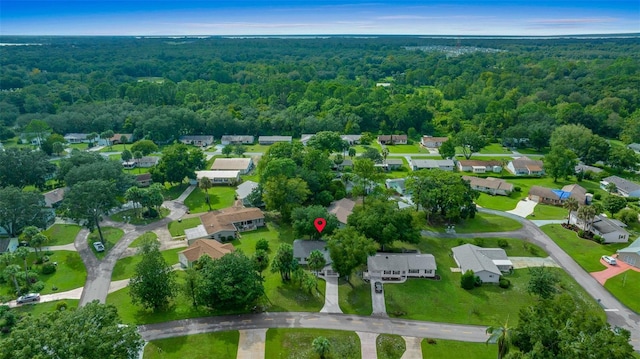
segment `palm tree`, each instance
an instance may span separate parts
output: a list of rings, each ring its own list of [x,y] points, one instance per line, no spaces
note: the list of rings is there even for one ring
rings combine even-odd
[[[30,246],[34,248],[36,252],[37,257],[40,258],[42,255],[42,248],[46,242],[48,242],[49,238],[45,235],[42,233],[37,233],[37,234],[33,236],[30,242]]]
[[[497,358],[502,359],[508,353],[511,346],[512,334],[512,330],[508,326],[508,318],[504,325],[500,326],[491,326],[486,329],[486,333],[490,335],[485,344],[498,344],[498,353]]]
[[[212,187],[213,185],[209,178],[205,177],[204,177],[200,179],[199,183],[199,187],[203,190],[205,191],[206,199],[206,201],[209,207],[209,211],[211,211],[212,210],[209,196],[208,189]]]
[[[322,336],[318,336],[320,337],[315,338],[312,343],[312,346],[315,352],[319,355],[321,359],[325,359],[327,354],[330,352],[331,344],[328,339]]]
[[[386,163],[386,160],[389,154],[389,151],[387,147],[385,146],[382,150],[381,154],[382,154],[383,160],[384,162],[382,163]]]
[[[20,288],[18,283],[17,280],[17,275],[20,271],[22,269],[18,266],[20,265],[13,264],[9,265],[4,269],[3,274],[6,278],[10,278],[13,282],[16,288],[16,293],[20,293]]]
[[[24,263],[25,278],[27,290],[28,290],[29,286],[28,269],[27,263],[27,259],[30,253],[29,249],[25,247],[19,247],[14,252],[17,257],[23,259]]]
[[[136,159],[136,166],[137,166],[139,171],[138,171],[140,174],[140,169],[139,160],[143,157],[143,153],[140,151],[135,151],[133,154],[133,158]]]
[[[356,149],[352,147],[351,146],[348,150],[348,154],[351,159],[356,156]]]
[[[579,207],[577,216],[583,223],[583,230],[586,231],[590,229],[590,225],[593,220],[594,219],[596,214],[596,210],[591,206],[584,205]]]
[[[565,202],[563,206],[563,207],[569,211],[569,217],[568,215],[567,225],[569,225],[572,212],[577,210],[579,208],[579,204],[577,200],[573,197],[569,197]]]

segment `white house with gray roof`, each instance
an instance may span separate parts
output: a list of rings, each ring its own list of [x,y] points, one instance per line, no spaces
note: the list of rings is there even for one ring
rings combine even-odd
[[[602,237],[605,244],[612,243],[624,243],[628,242],[629,234],[625,229],[627,225],[620,221],[608,218],[602,215],[596,215],[591,225],[591,230],[593,233]],[[571,213],[570,219],[570,223],[575,224],[584,229],[583,221],[577,217],[577,212],[575,211]]]
[[[225,135],[221,137],[221,145],[238,144],[253,144],[254,142],[254,136],[246,135]]]
[[[481,279],[483,283],[498,283],[502,273],[507,272],[513,269],[513,264],[508,258],[505,251],[500,248],[484,248],[469,244],[466,244],[452,248],[453,258],[463,273],[470,270]]]
[[[454,161],[449,159],[444,160],[422,159],[412,159],[410,162],[410,166],[413,171],[424,169],[438,169],[448,171],[453,171],[455,167]]]
[[[292,136],[259,136],[258,141],[259,145],[270,145],[279,142],[286,142],[291,143],[292,141]]]
[[[316,273],[321,276],[333,276],[337,277],[339,274],[332,269],[332,262],[327,245],[327,241],[315,240],[306,240],[298,239],[293,241],[293,255],[299,264],[305,265],[309,263],[307,261],[312,251],[317,250],[322,253],[326,263],[324,268],[320,272]]]
[[[253,190],[257,188],[259,184],[253,181],[248,180],[237,186],[236,193],[236,199],[241,200],[245,206],[249,205],[247,198],[251,193]]]
[[[606,190],[607,185],[611,183],[615,184],[617,189],[617,193],[624,197],[633,197],[640,198],[640,184],[638,184],[617,176],[610,176],[601,180],[600,183],[601,188]]]
[[[633,243],[626,248],[617,251],[618,254],[617,259],[622,261],[632,266],[640,268],[640,237],[638,237]]]
[[[365,279],[374,279],[379,278],[384,280],[405,282],[407,278],[431,278],[435,277],[437,268],[434,256],[430,254],[402,253],[379,253],[375,255],[367,258],[367,271],[363,275]]]

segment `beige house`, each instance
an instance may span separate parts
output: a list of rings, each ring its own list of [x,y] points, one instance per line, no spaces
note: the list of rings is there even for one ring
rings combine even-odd
[[[588,204],[590,201],[585,188],[576,184],[564,186],[562,189],[554,189],[538,186],[532,186],[529,191],[528,198],[538,203],[561,206],[565,203],[568,198],[574,198],[580,205]]]
[[[545,174],[543,161],[537,160],[532,160],[526,156],[514,159],[508,163],[507,168],[508,171],[515,175],[541,176]]]
[[[207,238],[221,241],[236,238],[240,232],[249,231],[254,230],[265,225],[263,212],[257,208],[247,208],[232,207],[221,210],[213,211],[200,216],[201,225],[185,230],[186,238],[190,244],[198,239]]]
[[[424,135],[421,140],[421,144],[423,147],[430,148],[438,148],[445,142],[449,140],[448,137],[435,137]]]
[[[239,171],[241,175],[247,174],[253,169],[254,165],[252,158],[216,158],[211,166],[211,170],[218,171]]]
[[[471,188],[477,191],[493,195],[499,195],[508,196],[514,190],[514,186],[506,181],[498,178],[490,177],[484,178],[469,176],[462,176],[463,179],[469,182]]]
[[[221,144],[224,145],[235,144],[233,145],[240,144],[253,144],[254,142],[254,136],[244,135],[225,135],[221,137]]]
[[[502,163],[499,161],[493,161],[471,160],[458,160],[457,163],[458,170],[462,172],[484,173],[489,172],[500,173],[502,170]]]
[[[179,262],[183,268],[187,268],[191,267],[193,263],[203,256],[207,256],[213,259],[218,259],[225,255],[234,251],[235,249],[231,243],[223,244],[215,240],[207,239],[199,239],[194,242],[186,249],[178,253]]]
[[[234,184],[240,182],[240,171],[235,170],[231,171],[212,170],[210,171],[196,171],[197,180],[207,177],[214,184]]]
[[[380,144],[383,145],[407,144],[408,139],[406,135],[379,135],[377,139]]]
[[[181,136],[179,139],[180,142],[189,145],[191,145],[203,147],[210,146],[214,141],[214,137],[211,135],[184,135],[186,136]]]
[[[341,227],[346,226],[348,217],[352,214],[354,208],[356,203],[352,200],[348,198],[344,198],[337,201],[332,202],[328,208],[328,212],[336,216],[339,222]]]

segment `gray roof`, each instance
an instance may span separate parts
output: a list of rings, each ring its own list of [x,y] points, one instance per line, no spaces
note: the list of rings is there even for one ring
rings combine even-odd
[[[402,159],[387,159],[386,162],[387,164],[392,165],[402,165],[403,163]]]
[[[189,228],[184,230],[186,238],[189,240],[207,237],[209,235],[208,234],[205,228],[202,224],[199,225],[195,227],[191,228]]]
[[[259,137],[258,141],[261,142],[265,141],[276,142],[291,142],[292,140],[292,136],[259,136]]]
[[[211,141],[213,140],[213,136],[211,135],[183,135],[185,136],[180,136],[180,140],[201,141]]]
[[[430,159],[422,160],[418,160],[412,159],[412,166],[414,166],[420,168],[438,168],[442,166],[448,167],[452,167],[455,165],[454,164],[453,160],[447,159],[449,160],[434,160]]]
[[[632,143],[627,146],[627,147],[637,152],[640,152],[640,143]]]
[[[360,141],[362,135],[340,135],[341,139],[345,141],[349,141],[353,142],[356,141]]]
[[[406,271],[409,269],[432,270],[436,270],[437,268],[434,256],[430,254],[414,254],[408,253],[404,254],[388,253],[381,253],[368,257],[367,262],[368,271],[376,271],[391,270]]]
[[[617,176],[611,176],[603,179],[602,181],[604,181],[608,183],[614,183],[618,189],[623,191],[629,193],[640,190],[640,185],[622,178]]]
[[[622,226],[619,225],[621,222],[614,220],[599,215],[595,217],[592,226],[599,232],[603,234],[618,232],[622,232],[627,233]]]
[[[463,245],[452,248],[453,254],[461,268],[463,272],[471,270],[475,273],[485,271],[500,275],[501,272],[493,261],[496,260],[508,260],[506,253],[503,249],[495,248],[483,248],[470,244]]]
[[[620,253],[635,253],[639,255],[640,255],[640,237],[639,237],[627,247],[623,249],[618,250],[617,252]]]
[[[293,243],[293,254],[294,258],[300,258],[300,264],[306,264],[306,258],[309,257],[310,253],[315,250],[322,252],[325,259],[327,265],[332,263],[327,246],[327,241],[311,240],[306,240],[296,239]]]
[[[254,136],[246,135],[225,135],[221,137],[221,141],[240,142],[253,142],[254,140]]]
[[[603,171],[601,168],[596,167],[583,164],[579,164],[575,166],[574,171],[577,172],[585,172],[590,171],[594,173],[599,173]]]
[[[83,140],[87,139],[88,135],[87,133],[67,133],[69,134],[65,134],[64,137],[66,139],[72,139]]]
[[[259,184],[253,181],[248,180],[250,181],[246,181],[241,184],[237,186],[236,192],[238,199],[243,199],[247,197],[254,189],[258,187]]]
[[[0,238],[0,253],[4,253],[4,252],[8,251],[9,246],[11,239],[7,238]]]

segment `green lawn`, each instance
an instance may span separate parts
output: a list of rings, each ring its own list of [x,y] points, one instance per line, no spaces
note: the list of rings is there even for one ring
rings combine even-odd
[[[464,220],[454,226],[457,233],[471,233],[492,232],[496,232],[517,230],[523,227],[521,223],[513,219],[506,217],[492,214],[482,213],[476,213],[475,218]],[[441,225],[442,226],[427,226],[427,229],[434,231],[441,232],[445,232],[445,226]]]
[[[542,204],[539,204],[535,206],[533,214],[527,216],[527,219],[536,220],[545,220],[566,219],[568,216],[568,211],[562,207]]]
[[[185,235],[184,230],[191,228],[196,227],[201,224],[200,217],[193,217],[189,218],[173,221],[168,224],[168,228],[170,233],[172,237],[177,237]]]
[[[237,239],[232,242],[235,248],[243,251],[248,256],[252,256],[255,252],[255,245],[258,240],[264,238],[269,242],[270,254],[274,254],[281,243],[287,243],[292,245],[295,238],[291,227],[287,225],[281,226],[271,221],[269,221],[265,227],[252,231],[241,233],[241,238]]]
[[[167,183],[165,186],[163,193],[165,200],[173,200],[177,198],[186,190],[189,185],[188,183],[181,183],[177,185],[172,185]]]
[[[145,240],[150,239],[157,240],[157,235],[153,232],[146,232],[140,236],[133,241],[129,246],[129,247],[134,248],[136,248],[140,246]]]
[[[416,154],[420,153],[429,154],[428,150],[420,146],[418,142],[412,145],[389,145],[385,147],[389,150],[389,153],[394,154],[392,153],[412,154]]]
[[[380,334],[377,338],[376,343],[377,349],[378,359],[400,359],[406,350],[406,343],[403,337],[398,335],[386,334]]]
[[[607,280],[604,286],[608,290],[619,300],[625,305],[637,313],[640,313],[640,302],[638,299],[638,293],[640,293],[640,273],[632,270],[628,270],[620,274]]]
[[[352,285],[348,284],[344,279],[340,279],[339,284],[339,304],[342,311],[346,314],[354,314],[367,316],[372,313],[372,306],[371,287],[369,283],[365,282],[358,276],[351,276],[350,281]]]
[[[213,210],[231,207],[235,199],[235,187],[227,186],[214,186],[208,190],[211,207]],[[205,193],[200,188],[196,188],[187,198],[184,203],[189,209],[190,213],[200,213],[209,211],[209,207],[206,201]]]
[[[462,240],[460,239],[453,244],[452,247],[460,244],[461,243],[471,243],[486,248],[496,248],[500,247],[500,244],[506,242],[507,246],[503,248],[508,256],[523,257],[547,257],[548,255],[541,247],[519,239],[507,238],[485,238],[477,237],[477,238]]]
[[[283,283],[279,273],[271,273],[270,268],[263,272],[265,279],[264,285],[265,289],[266,302],[261,304],[270,312],[319,312],[322,308],[324,304],[325,280],[317,279],[318,288],[311,293],[306,292],[296,283],[292,281]],[[273,254],[270,257],[272,261]]]
[[[68,244],[73,243],[77,235],[81,229],[81,227],[77,225],[67,224],[55,224],[43,232],[49,239],[45,246],[55,246]]]
[[[350,359],[361,358],[361,347],[359,338],[355,332],[340,331],[336,330],[312,329],[276,329],[272,328],[267,331],[266,338],[265,359],[315,359],[319,356],[312,350],[312,343],[315,338],[322,336],[328,339],[331,344],[331,352],[325,357],[328,359]]]
[[[270,145],[265,145],[255,144],[253,145],[244,145],[246,149],[246,152],[259,153],[264,153],[269,149]]]
[[[564,228],[559,224],[551,224],[540,227],[545,233],[568,254],[583,268],[588,272],[602,271],[607,267],[599,261],[602,255],[610,255],[614,253],[619,249],[627,247],[628,243],[623,243],[603,245],[597,243],[589,240],[579,238],[575,232]]]
[[[239,331],[227,331],[221,332],[191,335],[152,341],[148,343],[144,350],[144,359],[180,359],[184,358],[197,359],[222,358],[235,358],[237,355],[239,335]]]
[[[141,261],[142,257],[141,255],[135,255],[128,257],[122,258],[117,261],[114,267],[112,274],[112,281],[127,279],[132,277],[135,273],[135,266]],[[168,264],[172,265],[178,263],[178,257],[177,253],[185,249],[186,248],[176,248],[168,250],[161,252],[163,257]]]
[[[494,359],[497,355],[497,346],[493,345],[487,345],[484,343],[474,343],[439,339],[431,340],[434,344],[430,344],[428,339],[424,339],[421,344],[422,350],[422,354],[424,358],[455,359],[462,358],[461,354],[464,353],[463,357],[466,359]]]
[[[160,215],[156,218],[144,218],[140,215],[137,214],[143,210],[139,208],[137,209],[131,209],[118,212],[114,214],[110,217],[111,220],[124,223],[127,222],[136,225],[145,225],[161,220],[165,217],[170,214],[170,210],[166,208],[162,207],[160,210]],[[125,216],[127,218],[125,221]]]
[[[77,308],[80,300],[70,299],[46,302],[36,304],[22,305],[15,308],[16,311],[22,313],[27,313],[35,317],[47,312],[52,312],[56,310],[56,305],[61,302],[67,303],[67,309]]]
[[[479,151],[479,153],[484,154],[512,154],[512,151],[509,150],[502,146],[502,144],[496,143],[490,143]]]
[[[480,193],[480,196],[474,202],[481,207],[486,208],[504,211],[512,210],[515,209],[518,203],[525,195],[520,192],[514,192],[509,196],[500,196],[498,195],[494,196],[484,193]]]
[[[116,145],[109,146],[105,146],[98,152],[120,152],[124,151],[125,147],[129,149],[130,151],[131,145],[132,144],[114,144]]]
[[[89,247],[94,253],[98,259],[102,259],[111,248],[113,248],[124,234],[124,233],[121,229],[113,227],[101,227],[105,242],[105,251],[101,252],[96,252],[96,251],[92,244],[95,242],[100,241],[99,233],[97,229],[91,232],[88,237],[88,241]]]

